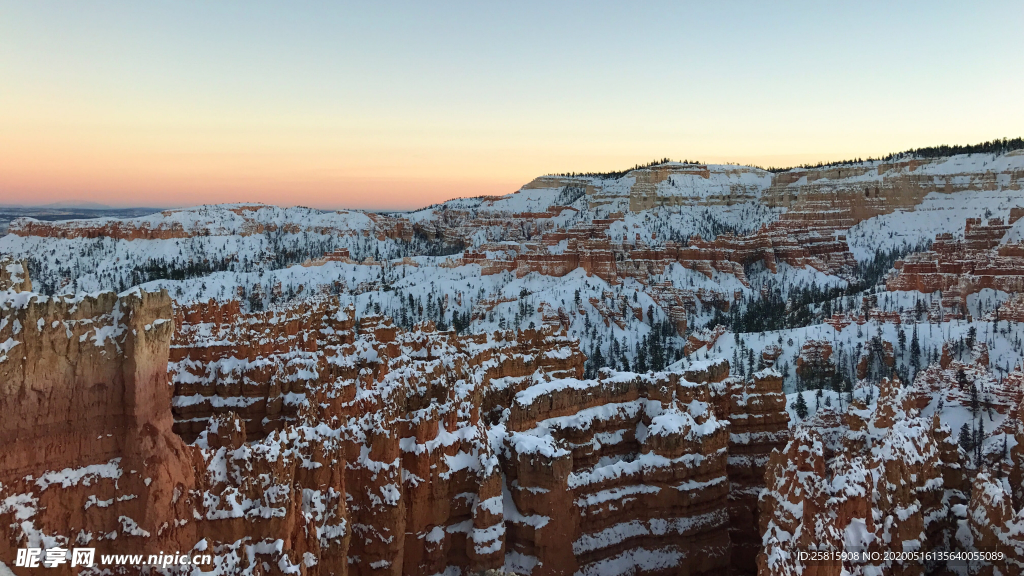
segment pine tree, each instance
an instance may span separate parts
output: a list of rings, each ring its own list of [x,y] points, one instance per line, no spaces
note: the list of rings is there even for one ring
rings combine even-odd
[[[648,372],[648,341],[645,336],[638,347],[636,357],[636,371],[639,373],[644,373]]]
[[[808,414],[808,407],[803,393],[799,391],[795,405],[795,411],[797,415],[800,419],[805,419]]]
[[[999,465],[997,472],[997,477],[1002,478],[1004,473],[1003,469],[1006,461],[1008,457],[1008,447],[1006,434],[1004,432],[1003,436],[1003,440]]]
[[[965,452],[971,452],[972,448],[972,437],[969,425],[965,422],[962,426],[959,433],[958,443]]]
[[[600,368],[604,366],[604,358],[599,345],[595,349],[594,354],[592,359],[594,363],[595,371]]]
[[[915,322],[911,343],[910,352],[911,365],[914,367],[915,371],[920,368],[920,361],[921,351],[917,327]]]
[[[962,368],[957,370],[956,376],[956,380],[958,385],[958,389],[962,391],[967,387],[968,382],[964,371]]]
[[[983,454],[983,444],[985,433],[983,419],[979,419],[977,433],[975,441],[976,457],[976,464],[979,468],[982,462]]]

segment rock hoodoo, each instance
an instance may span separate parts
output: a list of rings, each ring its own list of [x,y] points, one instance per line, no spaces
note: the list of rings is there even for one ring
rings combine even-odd
[[[426,325],[407,332],[371,316],[358,319],[329,299],[274,312],[246,314],[234,303],[173,309],[166,294],[141,292],[60,300],[10,290],[3,306],[5,336],[17,341],[5,349],[3,398],[5,447],[1,515],[5,522],[23,521],[6,546],[76,543],[113,551],[190,550],[201,545],[217,554],[218,570],[247,571],[258,565],[313,574],[430,574],[456,565],[472,571],[503,566],[536,574],[602,573],[620,569],[651,571],[686,565],[692,573],[709,573],[753,557],[755,497],[770,449],[784,444],[787,432],[780,377],[769,368],[748,381],[730,377],[724,360],[692,364],[686,372],[645,374],[605,372],[596,380],[581,380],[583,357],[574,343],[552,329],[458,337]]]

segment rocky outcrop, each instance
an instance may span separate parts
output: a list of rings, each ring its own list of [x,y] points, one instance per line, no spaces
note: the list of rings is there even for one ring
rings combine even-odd
[[[894,265],[896,272],[887,278],[886,285],[887,290],[917,291],[927,293],[942,291],[943,316],[949,318],[962,318],[966,313],[967,297],[987,288],[1012,293],[1024,292],[1024,245],[1017,243],[999,244],[1009,225],[1001,219],[994,219],[985,224],[969,218],[964,240],[956,240],[949,234],[940,234],[936,238],[931,251],[914,253]],[[1016,317],[1018,304],[1007,305],[1006,315],[1010,318]]]
[[[1013,431],[1015,442],[1014,448],[1011,451],[1010,456],[1012,464],[1009,475],[1011,490],[1011,494],[1015,508],[1019,509],[1024,507],[1024,409],[1024,400],[1018,407],[1017,414],[1017,421]]]
[[[756,200],[771,181],[772,174],[759,168],[731,165],[711,165],[688,163],[668,162],[615,175],[597,176],[542,176],[523,186],[522,191],[552,189],[577,188],[591,210],[620,210],[638,211],[661,207],[731,205]],[[501,206],[499,199],[494,205]]]
[[[683,351],[685,355],[689,355],[702,348],[709,350],[713,347],[720,337],[725,334],[727,330],[724,326],[719,325],[712,329],[704,329],[691,332],[688,336]]]
[[[968,508],[968,521],[973,547],[988,553],[985,558],[971,563],[976,574],[1024,574],[1024,508],[1014,506],[1011,495],[1005,488],[1004,483],[988,474],[982,473],[974,477],[971,492],[972,496]]]
[[[16,261],[8,256],[4,255],[0,255],[0,291],[29,292],[32,290],[31,281],[28,274],[28,267],[26,262],[22,261]]]
[[[820,388],[836,373],[835,363],[832,357],[833,349],[832,344],[825,340],[808,340],[801,348],[800,353],[796,361],[796,374],[800,382],[804,383],[804,387],[809,389]]]
[[[604,373],[597,380],[581,380],[583,359],[575,344],[552,328],[460,337],[426,325],[404,332],[380,317],[359,318],[329,298],[271,312],[244,314],[237,302],[173,308],[165,293],[58,300],[11,292],[4,305],[5,352],[1,408],[10,415],[0,430],[4,442],[1,516],[25,521],[7,545],[15,548],[52,542],[96,546],[98,552],[202,551],[213,553],[218,571],[318,574],[430,574],[506,567],[527,574],[605,573],[622,569],[650,575],[683,566],[693,574],[749,565],[753,499],[769,451],[785,441],[786,419],[779,375],[768,369],[747,382],[729,378],[725,361],[696,362],[680,373]]]
[[[171,431],[170,401],[172,389],[167,383],[166,361],[173,328],[170,300],[166,293],[137,292],[120,297],[107,293],[93,297],[49,298],[27,292],[0,298],[0,413],[0,445],[0,525],[12,527],[7,538],[0,539],[0,556],[14,558],[17,547],[58,545],[96,547],[97,554],[122,553],[126,548],[141,553],[190,549],[198,538],[191,511],[199,504],[192,498],[197,481],[194,465],[195,451]]]
[[[641,375],[608,373],[596,381],[556,380],[526,389],[516,396],[507,425],[507,460],[505,467],[510,550],[535,567],[530,574],[593,574],[668,571],[684,565],[691,574],[709,573],[729,566],[728,504],[729,484],[726,472],[728,444],[727,422],[718,419],[711,409],[711,382],[688,379],[703,374],[694,370],[681,377],[677,374]]]
[[[364,316],[357,321],[354,308],[340,309],[335,298],[306,300],[293,307],[258,313],[242,313],[239,301],[184,306],[175,312],[179,327],[171,347],[169,370],[176,391],[173,400],[176,430],[189,440],[196,438],[212,415],[233,411],[246,421],[249,439],[260,438],[297,418],[303,403],[324,388],[335,387],[340,398],[351,400],[357,389],[349,383],[384,377],[402,367],[410,378],[420,366],[426,374],[438,369],[435,365],[445,353],[459,359],[460,364],[450,369],[453,376],[469,378],[474,374],[490,392],[481,399],[485,412],[509,404],[509,397],[532,383],[535,372],[561,377],[581,377],[584,358],[576,345],[559,332],[558,327],[457,337],[453,332],[439,332],[428,323],[406,333],[383,317]]]
[[[323,212],[300,207],[284,209],[260,204],[230,204],[175,210],[167,210],[155,215],[124,220],[108,219],[94,219],[63,221],[41,221],[30,218],[18,218],[9,225],[9,233],[25,237],[41,237],[63,239],[85,239],[108,238],[116,240],[159,240],[234,235],[247,236],[274,232],[293,233],[307,232],[320,234],[373,236],[382,239],[386,238],[411,240],[414,234],[413,227],[407,220],[349,211]]]
[[[296,418],[300,402],[308,392],[341,378],[355,380],[361,369],[353,346],[355,317],[352,310],[342,311],[329,300],[312,300],[281,311],[243,314],[238,301],[211,302],[179,308],[175,313],[178,326],[171,348],[168,367],[174,389],[175,430],[190,442],[205,429],[207,421],[214,414],[232,412],[244,419],[250,439],[261,438]],[[354,359],[347,365],[328,361],[346,352]]]
[[[780,374],[768,369],[747,382],[728,376],[728,363],[719,360],[691,364],[681,375],[667,372],[647,376],[606,371],[597,381],[555,380],[528,388],[516,396],[507,422],[506,503],[508,549],[538,574],[657,573],[682,569],[696,573],[732,568],[742,573],[752,571],[757,549],[756,504],[769,454],[788,440],[788,424]],[[561,510],[565,501],[574,503],[566,513],[550,514],[550,510]]]
[[[882,556],[856,561],[823,561],[801,558],[800,553],[814,550],[866,552],[909,550],[1006,550],[1006,561],[971,563],[976,573],[1019,573],[1019,544],[1021,512],[1014,508],[1012,492],[991,477],[1008,471],[1007,455],[989,449],[979,461],[962,447],[942,418],[969,413],[970,395],[967,385],[985,390],[986,406],[980,414],[1005,413],[1004,428],[991,431],[994,436],[1016,432],[1020,422],[1015,407],[1020,400],[1019,375],[996,381],[981,364],[963,364],[954,358],[946,369],[935,365],[921,372],[909,388],[883,378],[875,399],[873,388],[862,382],[844,415],[825,408],[798,426],[785,450],[773,454],[766,476],[767,489],[760,495],[760,518],[764,549],[758,558],[758,574],[812,573],[817,574],[866,573],[922,574],[935,572],[965,564],[915,560],[887,561]],[[924,409],[934,414],[926,418],[918,414]],[[960,444],[972,440],[961,433]]]
[[[716,271],[734,276],[747,284],[743,266],[759,263],[776,273],[780,262],[798,268],[809,267],[832,274],[846,274],[853,270],[855,261],[843,238],[808,230],[769,226],[747,236],[723,234],[711,241],[695,236],[685,245],[672,241],[665,241],[655,248],[638,239],[632,244],[612,243],[606,233],[607,225],[580,225],[563,232],[544,234],[541,243],[519,249],[505,245],[483,245],[463,255],[463,264],[478,264],[485,275],[513,272],[519,277],[534,273],[561,277],[579,268],[614,285],[626,278],[635,278],[647,284],[652,277],[663,273],[670,264],[678,264],[701,273],[711,278]],[[564,240],[567,245],[555,253],[548,249]],[[732,299],[720,294],[719,299],[727,303]]]
[[[728,379],[716,412],[724,412],[725,418],[730,422],[727,469],[730,486],[729,500],[731,549],[730,556],[732,569],[737,573],[753,574],[756,570],[756,558],[761,549],[761,532],[759,528],[758,498],[765,485],[765,475],[772,453],[784,448],[790,437],[788,416],[781,374],[771,367],[752,374],[749,380]]]
[[[667,207],[701,205],[727,205],[756,200],[770,176],[763,170],[742,166],[712,166],[696,164],[667,163],[631,172],[635,180],[629,189],[629,210],[635,212],[662,206]],[[601,202],[602,193],[593,193],[593,202]]]
[[[812,571],[817,574],[838,574],[842,571],[858,572],[874,570],[921,573],[924,563],[879,560],[826,562],[801,558],[799,553],[817,550],[860,552],[912,550],[947,542],[956,528],[945,521],[950,515],[951,494],[956,493],[957,475],[959,464],[946,462],[944,454],[956,449],[946,429],[935,420],[908,416],[898,382],[883,380],[874,412],[863,410],[863,405],[851,404],[844,432],[837,436],[821,436],[813,422],[800,426],[784,451],[773,454],[766,478],[767,488],[760,498],[761,520],[764,550],[758,557],[759,575]]]
[[[1016,159],[1019,154],[1012,152],[996,160],[990,155],[965,156],[885,162],[875,161],[843,166],[837,165],[807,169],[796,169],[776,175],[771,186],[761,195],[761,201],[772,208],[786,208],[779,221],[780,226],[829,231],[846,229],[866,219],[900,210],[913,210],[930,193],[948,194],[967,191],[1020,190],[1024,182],[1024,170]]]

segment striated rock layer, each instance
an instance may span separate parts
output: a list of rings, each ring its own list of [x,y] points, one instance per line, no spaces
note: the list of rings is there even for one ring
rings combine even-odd
[[[806,169],[796,169],[778,174],[761,198],[761,202],[774,208],[786,208],[779,221],[780,226],[829,231],[846,229],[866,219],[900,210],[913,210],[930,193],[949,194],[959,192],[1003,190],[1020,190],[1024,182],[1024,170],[1020,161],[1020,150],[996,158],[988,155],[972,155],[887,162],[866,162],[848,166],[838,165]],[[984,162],[977,160],[983,156]]]
[[[172,422],[168,409],[172,391],[167,383],[166,360],[172,332],[171,302],[166,293],[137,292],[120,298],[108,293],[93,297],[57,299],[21,292],[0,292],[0,455],[0,525],[5,527],[7,538],[0,538],[0,557],[13,559],[17,548],[27,546],[92,546],[101,554],[129,549],[148,554],[170,549],[189,550],[199,538],[192,520],[198,479],[195,466],[196,451],[171,432]]]
[[[559,380],[529,388],[516,396],[508,421],[506,481],[510,551],[536,564],[533,574],[673,573],[684,565],[693,574],[710,573],[728,566],[729,534],[727,459],[728,449],[728,423],[713,415],[710,382],[667,374],[648,376],[609,373],[597,381]]]
[[[742,236],[723,234],[712,240],[704,240],[699,236],[689,239],[685,245],[669,240],[654,248],[638,238],[631,243],[612,243],[606,234],[610,220],[594,220],[592,224],[578,225],[564,231],[544,233],[539,244],[520,246],[501,244],[485,244],[463,254],[462,263],[480,265],[484,275],[512,272],[521,277],[533,272],[551,276],[563,276],[578,268],[614,284],[626,278],[635,278],[645,283],[653,276],[662,274],[669,265],[676,263],[710,277],[716,272],[731,274],[747,285],[744,266],[757,263],[776,273],[781,262],[797,268],[809,266],[819,271],[835,274],[849,274],[856,263],[843,237],[837,238],[819,231],[774,225],[764,227],[755,233]],[[562,242],[567,245],[559,253],[552,253],[549,248]]]
[[[936,237],[931,251],[914,253],[894,265],[896,272],[890,275],[886,282],[887,289],[929,293],[942,291],[943,312],[950,318],[962,317],[966,314],[967,297],[984,289],[992,289],[1016,294],[1024,291],[1024,244],[1017,242],[1001,242],[1008,228],[1024,215],[1024,211],[1014,210],[1007,222],[997,218],[984,223],[977,219],[967,219],[964,240],[956,240],[949,234],[942,234]],[[1019,305],[1009,304],[1005,319],[1016,320],[1019,316]]]
[[[771,455],[784,447],[790,438],[789,423],[781,373],[773,368],[767,368],[751,375],[750,379],[731,378],[724,381],[725,387],[719,391],[715,412],[724,415],[731,423],[729,439],[728,474],[730,485],[729,501],[731,552],[731,567],[738,573],[752,573],[756,571],[756,558],[761,549],[761,533],[759,526],[758,498],[765,485],[765,476]]]

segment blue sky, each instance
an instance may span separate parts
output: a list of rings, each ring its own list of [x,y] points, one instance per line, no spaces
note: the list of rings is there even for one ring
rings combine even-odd
[[[940,143],[966,143],[1024,134],[1024,34],[1024,3],[649,3],[595,2],[442,3],[126,2],[0,2],[0,158],[0,194],[10,202],[93,201],[121,205],[247,200],[332,207],[402,208],[418,206],[455,196],[508,193],[543,172],[617,169],[661,157],[778,165],[870,155]]]

